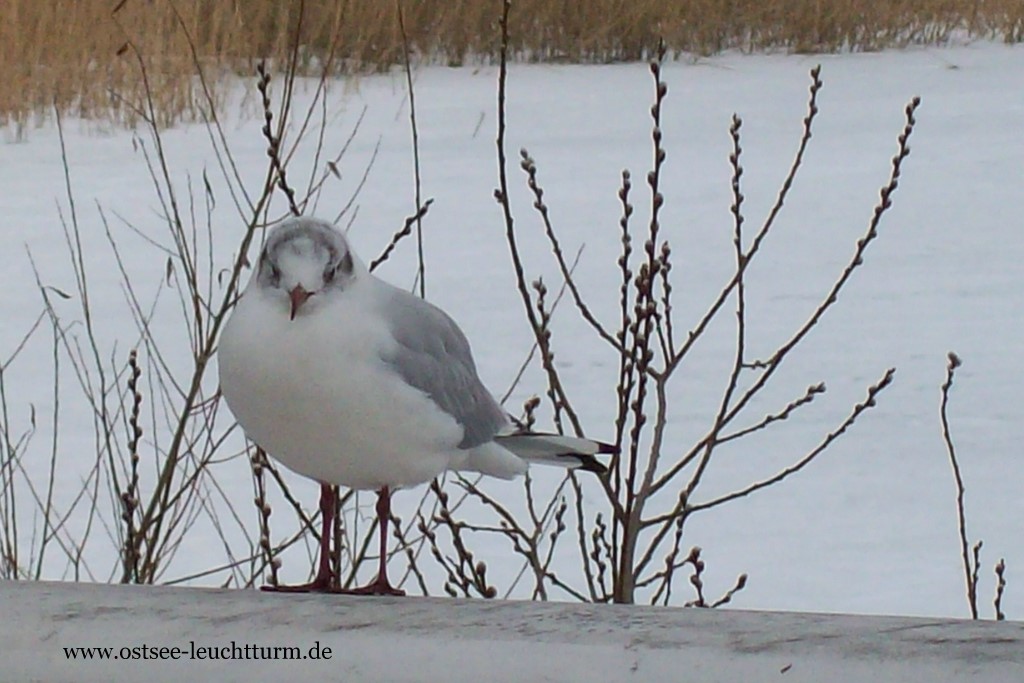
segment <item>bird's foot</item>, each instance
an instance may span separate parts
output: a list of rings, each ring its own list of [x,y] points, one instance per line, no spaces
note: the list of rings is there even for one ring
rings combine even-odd
[[[334,586],[333,577],[329,576],[318,576],[312,581],[304,584],[284,585],[267,585],[261,586],[261,591],[272,592],[295,593],[326,593],[337,592],[339,589]]]
[[[335,589],[330,592],[353,595],[395,596],[401,597],[406,595],[405,591],[392,586],[386,577],[379,577],[373,582],[361,587],[349,589]]]
[[[379,577],[373,582],[364,586],[355,588],[343,588],[336,586],[330,578],[318,577],[312,581],[304,584],[284,585],[265,585],[261,587],[261,591],[270,592],[295,593],[321,593],[351,595],[400,596],[406,596],[405,591],[392,586],[386,577]]]

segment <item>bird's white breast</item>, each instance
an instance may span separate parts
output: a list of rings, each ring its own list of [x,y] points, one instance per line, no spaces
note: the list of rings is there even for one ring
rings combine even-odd
[[[409,486],[428,481],[450,465],[464,430],[420,391],[408,386],[380,359],[395,343],[384,320],[373,313],[371,289],[353,286],[351,291],[339,292],[334,296],[311,299],[291,321],[286,307],[260,290],[252,287],[239,302],[223,332],[219,353],[220,384],[227,403],[249,437],[290,469],[323,482],[364,489]]]

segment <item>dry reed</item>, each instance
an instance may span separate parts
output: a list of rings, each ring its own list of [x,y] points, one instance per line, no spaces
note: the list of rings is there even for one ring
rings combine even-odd
[[[191,37],[212,82],[232,73],[251,75],[259,60],[284,64],[296,32],[301,46],[299,72],[318,76],[323,68],[339,73],[384,69],[404,63],[406,46],[419,61],[450,64],[495,59],[498,48],[494,27],[501,6],[493,0],[427,0],[366,3],[352,0],[308,0],[302,25],[298,27],[298,4],[261,0],[81,0],[4,0],[0,22],[0,123],[14,124],[19,132],[49,114],[55,102],[64,113],[136,125],[140,115],[133,105],[145,90],[132,55],[144,55],[161,126],[201,118],[204,94],[196,79],[186,35]],[[661,38],[671,53],[712,54],[726,49],[810,51],[869,50],[912,44],[941,44],[956,36],[1020,41],[1024,36],[1024,5],[1017,0],[894,0],[885,4],[868,0],[623,0],[518,0],[509,26],[511,55],[519,60],[601,62],[648,59]],[[400,4],[405,36],[399,21]]]

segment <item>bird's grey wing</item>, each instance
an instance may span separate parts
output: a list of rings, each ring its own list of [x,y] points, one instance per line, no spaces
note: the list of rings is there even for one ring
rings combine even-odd
[[[441,309],[402,290],[387,285],[381,289],[380,312],[387,322],[398,345],[383,358],[405,382],[424,392],[445,412],[454,418],[465,429],[459,448],[468,449],[490,441],[507,422],[506,414],[479,379],[467,339],[454,321]]]

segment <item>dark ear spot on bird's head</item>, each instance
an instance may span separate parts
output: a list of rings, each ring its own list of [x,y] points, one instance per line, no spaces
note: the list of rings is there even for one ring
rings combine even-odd
[[[268,249],[264,248],[259,260],[259,269],[258,274],[260,281],[274,287],[278,286],[280,282],[281,274],[279,267],[269,259]]]
[[[339,273],[340,273],[343,281],[347,280],[351,275],[354,269],[353,259],[350,252],[346,252],[345,256],[341,259],[339,263],[330,265],[324,272],[323,277],[323,281],[325,285],[329,285],[335,282]]]

